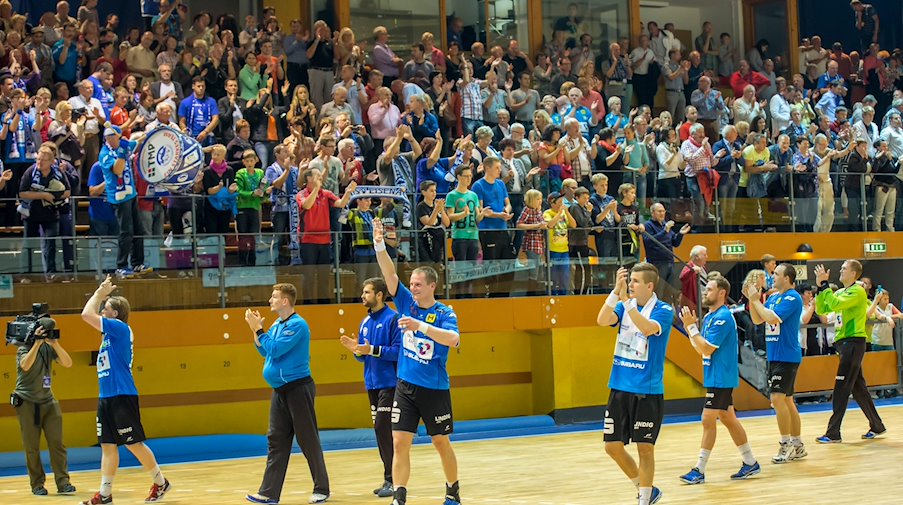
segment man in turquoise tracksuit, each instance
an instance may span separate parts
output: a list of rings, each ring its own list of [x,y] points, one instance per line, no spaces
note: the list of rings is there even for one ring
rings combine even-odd
[[[285,283],[275,284],[269,302],[271,311],[277,313],[278,318],[267,332],[263,328],[264,320],[257,311],[247,310],[245,314],[246,321],[254,334],[254,342],[257,350],[265,359],[263,370],[264,379],[274,390],[271,400],[267,463],[262,482],[257,494],[250,494],[245,497],[249,502],[271,505],[279,503],[292,446],[292,435],[296,436],[299,445],[309,465],[314,487],[309,503],[323,503],[329,498],[329,481],[322,450],[314,407],[315,385],[310,373],[310,331],[306,321],[293,310],[298,291],[293,285]]]

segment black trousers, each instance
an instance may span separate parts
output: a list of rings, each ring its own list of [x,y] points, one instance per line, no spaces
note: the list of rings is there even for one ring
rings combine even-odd
[[[394,452],[392,431],[391,414],[395,392],[395,388],[378,389],[368,390],[371,411],[378,448],[379,454],[384,466],[384,480],[392,483],[392,465]]]
[[[261,485],[258,491],[260,495],[279,500],[281,495],[292,446],[292,438],[296,438],[303,454],[307,460],[314,486],[313,492],[329,495],[329,480],[319,436],[314,404],[316,387],[312,378],[308,377],[290,383],[274,391],[271,401],[269,430],[267,434],[268,452],[266,467]]]
[[[863,376],[861,367],[866,347],[865,338],[846,338],[834,344],[840,359],[832,398],[833,412],[828,424],[826,435],[833,439],[841,439],[841,426],[851,393],[869,422],[870,430],[877,433],[883,432],[885,427],[876,409]]]
[[[511,238],[507,230],[481,230],[479,233],[480,243],[482,248],[484,260],[492,260],[511,259]]]
[[[256,235],[260,233],[260,211],[252,208],[241,208],[236,218],[236,225],[239,236],[239,260],[241,265],[246,266],[256,266]]]
[[[127,201],[113,205],[115,214],[119,225],[117,268],[123,269],[129,267],[129,259],[131,255],[131,266],[136,267],[144,263],[144,257],[143,236],[145,232],[139,218],[137,203],[137,197]]]

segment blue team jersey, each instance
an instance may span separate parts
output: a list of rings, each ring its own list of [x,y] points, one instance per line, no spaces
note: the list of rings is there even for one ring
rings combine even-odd
[[[402,337],[402,347],[398,362],[398,378],[415,385],[431,389],[447,390],[451,387],[446,367],[449,347],[438,343],[422,333],[415,331],[405,331]],[[457,316],[448,306],[438,302],[426,309],[417,306],[410,292],[403,284],[399,283],[394,300],[398,313],[402,316],[408,316],[446,330],[458,332]]]
[[[363,344],[365,340],[372,346],[372,354],[365,356],[356,356],[357,360],[364,363],[364,377],[366,390],[375,390],[396,387],[397,364],[402,337],[402,333],[397,323],[398,314],[388,306],[384,306],[381,310],[374,312],[369,312],[360,325],[358,343]]]
[[[609,382],[610,389],[639,394],[664,394],[663,374],[666,349],[671,332],[674,315],[674,308],[658,299],[650,315],[650,319],[658,323],[660,331],[654,335],[646,337],[633,325],[624,320],[625,307],[622,301],[614,309],[619,321],[613,326],[619,326],[617,343],[615,348],[613,364]],[[642,311],[642,307],[637,308]]]
[[[505,184],[501,179],[497,179],[491,184],[484,179],[481,179],[472,185],[472,191],[476,193],[484,208],[489,208],[494,212],[500,213],[505,212],[505,201],[509,196]],[[480,220],[477,227],[481,230],[503,230],[507,229],[507,223],[503,218],[487,218]]]
[[[803,302],[799,293],[792,289],[782,293],[772,294],[765,303],[765,307],[773,311],[781,319],[779,323],[771,324],[765,323],[765,334],[767,358],[768,362],[777,362],[800,363],[802,358],[802,352],[799,340],[799,332],[803,307]]]
[[[132,374],[133,352],[133,334],[131,328],[125,323],[117,319],[102,318],[102,340],[96,362],[99,385],[99,398],[106,398],[124,395],[138,395]]]
[[[111,204],[119,204],[137,197],[137,189],[132,168],[129,159],[137,143],[132,141],[128,141],[123,138],[121,144],[115,148],[104,142],[99,154],[98,162],[103,172],[103,176],[106,183],[105,190],[107,197],[107,202]],[[122,174],[117,176],[113,171],[114,163],[120,159],[125,159],[126,163]]]
[[[703,357],[704,388],[736,388],[739,384],[738,351],[738,337],[736,323],[728,307],[724,305],[717,310],[705,316],[702,332],[702,336],[708,343],[716,348],[712,355]]]

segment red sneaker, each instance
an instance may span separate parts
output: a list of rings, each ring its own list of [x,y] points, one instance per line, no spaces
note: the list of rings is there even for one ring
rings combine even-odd
[[[113,502],[112,495],[106,497],[97,492],[90,500],[86,500],[80,503],[83,505],[111,505]]]
[[[154,503],[162,500],[164,496],[171,488],[170,482],[166,478],[163,485],[152,484],[154,485],[151,488],[148,496],[145,500],[145,503]]]

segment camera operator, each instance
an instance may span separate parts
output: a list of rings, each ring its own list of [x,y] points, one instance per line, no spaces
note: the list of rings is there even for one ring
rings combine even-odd
[[[70,482],[68,473],[67,452],[63,443],[62,426],[62,416],[59,403],[54,397],[51,387],[52,374],[51,365],[54,360],[66,369],[72,366],[72,360],[69,355],[56,339],[49,338],[53,333],[38,323],[34,337],[29,344],[20,346],[17,353],[17,377],[15,390],[11,399],[16,411],[21,430],[27,468],[33,495],[43,496],[49,493],[44,487],[45,474],[40,454],[40,439],[42,430],[46,439],[52,468],[58,493],[67,495],[75,493],[76,489]]]

